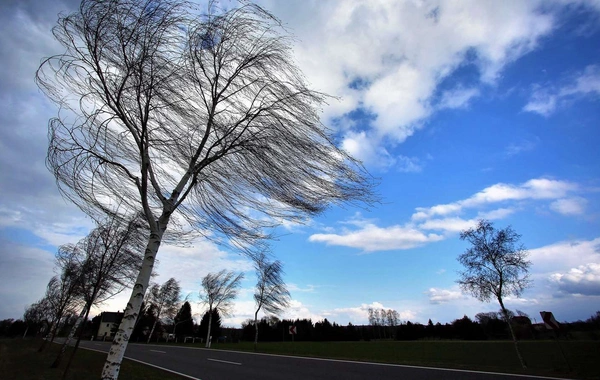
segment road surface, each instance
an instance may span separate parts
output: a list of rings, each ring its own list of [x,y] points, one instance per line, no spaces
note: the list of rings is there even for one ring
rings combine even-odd
[[[543,377],[512,375],[467,371],[429,368],[398,365],[296,357],[196,348],[161,345],[136,344],[130,343],[125,354],[127,358],[174,372],[192,379],[207,380],[328,380],[336,379],[351,380],[398,380],[432,380],[436,379],[453,380],[522,380],[543,379]],[[81,341],[80,347],[99,351],[107,352],[110,346],[110,342]]]

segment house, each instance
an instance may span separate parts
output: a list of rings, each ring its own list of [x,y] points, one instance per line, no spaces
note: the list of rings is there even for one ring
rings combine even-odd
[[[97,334],[95,339],[102,340],[111,339],[113,338],[120,323],[123,317],[123,313],[119,312],[101,312],[101,319]]]

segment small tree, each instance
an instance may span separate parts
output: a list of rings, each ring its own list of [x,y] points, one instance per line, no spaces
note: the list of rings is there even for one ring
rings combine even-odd
[[[254,317],[255,334],[254,343],[254,350],[257,346],[259,330],[258,323],[258,312],[262,309],[268,314],[278,314],[289,305],[290,294],[282,278],[283,272],[282,264],[279,260],[271,262],[264,252],[261,252],[254,257],[254,264],[257,277],[257,282],[254,295],[256,305],[256,309]]]
[[[151,329],[147,342],[150,343],[151,338],[155,329],[157,323],[161,317],[171,319],[174,317],[178,310],[181,289],[177,280],[171,278],[162,285],[154,284],[150,287],[149,301],[154,307],[156,318]]]
[[[469,293],[482,302],[488,302],[493,299],[497,300],[501,307],[501,312],[509,327],[517,355],[523,368],[526,368],[526,364],[519,349],[508,311],[503,302],[504,297],[512,295],[519,297],[530,284],[528,273],[531,264],[527,259],[528,253],[519,241],[521,236],[514,231],[510,226],[500,230],[496,230],[491,222],[484,220],[479,220],[477,226],[461,232],[460,238],[469,242],[472,246],[457,258],[464,267],[464,271],[459,272],[460,278],[457,282],[463,290]]]
[[[207,338],[205,347],[209,348],[211,327],[213,312],[217,312],[221,315],[226,316],[230,311],[234,300],[238,293],[238,289],[243,278],[243,273],[237,274],[232,271],[223,270],[217,273],[208,273],[202,280],[202,291],[199,293],[201,302],[207,306],[209,316]]]

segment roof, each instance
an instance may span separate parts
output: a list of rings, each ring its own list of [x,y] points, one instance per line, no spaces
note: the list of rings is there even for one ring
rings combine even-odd
[[[112,323],[119,323],[123,317],[123,313],[119,312],[102,312],[101,316],[101,322]]]

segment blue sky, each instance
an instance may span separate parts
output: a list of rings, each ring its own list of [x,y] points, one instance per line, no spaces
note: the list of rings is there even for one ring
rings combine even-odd
[[[263,1],[259,3],[279,17],[295,36],[294,56],[313,88],[337,96],[323,111],[322,121],[333,131],[337,143],[360,160],[379,181],[380,204],[369,209],[335,208],[301,225],[282,224],[272,248],[283,265],[294,302],[282,317],[323,319],[342,323],[367,323],[367,307],[394,308],[404,320],[449,322],[459,317],[499,309],[495,303],[483,304],[461,293],[455,282],[459,268],[455,258],[467,248],[457,234],[480,218],[488,218],[501,228],[511,224],[529,250],[534,284],[518,299],[507,299],[508,308],[521,310],[538,319],[540,310],[552,310],[559,321],[585,319],[599,309],[600,293],[600,125],[600,1],[327,1]],[[53,258],[57,245],[76,242],[93,227],[88,218],[59,196],[53,177],[44,166],[47,143],[47,120],[57,112],[36,87],[32,78],[41,58],[61,51],[49,33],[58,12],[76,10],[77,1],[8,1],[1,4],[0,42],[0,319],[21,317],[25,307],[40,298],[53,272]],[[252,289],[255,279],[248,260],[205,241],[196,241],[191,248],[163,246],[159,253],[158,282],[176,277],[194,301],[203,275],[225,268],[248,272],[229,324],[236,325],[253,315]],[[102,307],[104,311],[123,309],[126,296],[119,296]]]

